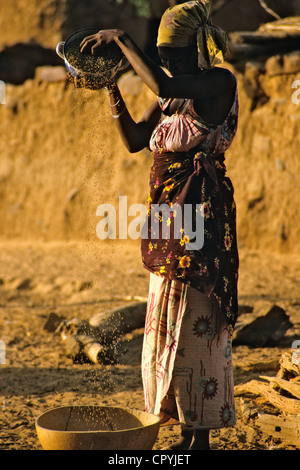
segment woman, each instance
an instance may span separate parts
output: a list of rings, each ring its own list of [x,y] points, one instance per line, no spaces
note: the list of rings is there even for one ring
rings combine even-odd
[[[148,108],[140,122],[135,122],[130,116],[116,83],[108,90],[111,109],[121,136],[128,150],[133,153],[149,146],[153,155],[150,182],[148,233],[142,240],[142,254],[144,266],[151,272],[142,361],[142,370],[146,410],[161,415],[167,423],[181,423],[181,438],[169,449],[209,449],[209,430],[235,424],[231,351],[231,334],[237,315],[237,294],[238,260],[235,225],[236,215],[231,180],[225,176],[224,153],[230,145],[236,132],[238,115],[237,79],[228,70],[215,66],[223,61],[228,50],[225,33],[210,23],[210,5],[208,0],[185,2],[167,10],[161,20],[157,41],[159,56],[168,73],[146,56],[125,32],[118,30],[105,30],[84,39],[82,49],[90,48],[95,54],[98,47],[115,41],[144,83],[160,98]],[[192,243],[198,219],[199,211],[204,219],[204,244]],[[154,211],[163,204],[170,210],[166,213]],[[152,231],[154,222],[161,232]],[[190,216],[188,229],[183,223]],[[179,237],[178,232],[178,220],[181,220]],[[165,237],[166,228],[171,228]]]

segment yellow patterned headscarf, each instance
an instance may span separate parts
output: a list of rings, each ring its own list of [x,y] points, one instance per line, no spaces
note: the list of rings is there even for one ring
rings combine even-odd
[[[198,51],[198,66],[201,68],[210,69],[224,61],[229,51],[227,35],[223,30],[211,24],[210,15],[211,5],[210,0],[203,0],[201,1],[191,1],[183,3],[167,9],[162,16],[158,32],[157,46],[180,47],[184,47],[192,45],[196,39]]]

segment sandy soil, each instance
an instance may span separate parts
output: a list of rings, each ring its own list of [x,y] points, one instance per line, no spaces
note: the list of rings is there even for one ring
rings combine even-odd
[[[140,359],[142,343],[142,331],[136,332],[128,343],[127,351],[116,365],[74,364],[72,359],[66,356],[61,337],[43,329],[51,311],[66,318],[88,319],[97,312],[126,304],[129,299],[147,298],[148,274],[143,268],[140,261],[139,244],[131,241],[49,243],[25,242],[0,242],[0,262],[1,268],[0,291],[0,339],[6,344],[6,363],[0,365],[0,450],[36,450],[41,449],[35,430],[35,418],[46,410],[63,405],[97,404],[126,406],[143,410],[143,395],[140,368]],[[240,304],[251,306],[258,312],[269,307],[274,302],[284,308],[294,325],[275,348],[252,348],[241,346],[234,348],[234,367],[235,385],[262,375],[275,375],[277,368],[276,361],[295,339],[300,339],[300,300],[298,287],[300,280],[300,257],[245,251],[241,250],[240,287]],[[211,431],[212,450],[240,450],[291,449],[271,436],[263,435],[243,422],[240,410],[240,400],[236,398],[238,420],[235,428]],[[162,449],[176,437],[179,431],[178,426],[161,427],[154,449]],[[247,321],[247,313],[240,315],[240,322]]]

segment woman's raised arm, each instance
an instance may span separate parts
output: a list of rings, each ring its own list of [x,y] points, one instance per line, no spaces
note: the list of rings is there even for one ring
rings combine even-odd
[[[120,48],[128,60],[135,71],[149,88],[158,96],[165,98],[185,98],[204,99],[223,94],[226,89],[226,82],[230,79],[228,70],[216,68],[208,74],[199,74],[189,73],[188,69],[175,76],[171,76],[164,71],[160,66],[145,54],[141,50],[127,33],[121,30],[114,29],[108,30],[101,30],[94,35],[89,36],[84,39],[81,44],[81,52],[90,47],[92,53],[96,54],[99,47],[115,42]],[[186,64],[190,63],[190,57],[185,57]]]
[[[143,149],[149,145],[151,135],[161,115],[161,111],[158,102],[154,102],[146,111],[140,121],[135,122],[131,116],[122,97],[121,93],[117,85],[113,84],[108,90],[109,96],[109,104],[111,109],[111,113],[116,122],[116,125],[123,142],[130,153],[134,153]]]

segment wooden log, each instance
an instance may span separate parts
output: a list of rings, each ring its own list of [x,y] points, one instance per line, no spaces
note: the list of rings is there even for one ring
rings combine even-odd
[[[297,415],[300,414],[300,401],[297,399],[290,398],[282,396],[280,394],[270,387],[270,385],[260,381],[256,380],[251,381],[241,385],[235,386],[234,390],[235,396],[243,396],[252,395],[257,397],[261,396],[265,398],[271,404],[282,412],[293,415]]]
[[[267,4],[265,0],[259,0],[259,2],[262,7],[263,8],[272,16],[278,19],[280,19],[280,17],[277,12],[272,9],[268,3]]]
[[[275,36],[282,33],[288,36],[300,36],[300,16],[291,16],[289,17],[283,18],[277,21],[269,22],[262,25],[260,27],[258,30],[258,33],[264,33]]]
[[[280,378],[265,376],[263,376],[259,377],[270,382],[276,385],[282,389],[288,392],[296,398],[300,399],[300,383],[294,383]]]
[[[299,416],[276,416],[262,413],[258,413],[257,417],[255,419],[254,425],[261,431],[265,434],[279,439],[286,444],[295,446],[299,448],[300,446],[299,418]]]
[[[100,362],[99,359],[100,356],[103,351],[103,346],[98,343],[94,342],[89,342],[91,343],[88,343],[83,346],[82,353],[84,353],[91,362],[96,364]]]
[[[60,333],[60,335],[63,341],[65,341],[67,337],[73,335],[77,334],[79,328],[82,327],[83,323],[80,319],[76,318],[74,318],[70,320],[64,320],[60,323],[55,331],[56,333]]]
[[[80,353],[82,348],[81,347],[80,343],[77,341],[75,336],[67,336],[63,344],[66,354],[66,355],[72,357],[74,360]]]
[[[280,371],[278,375],[278,376],[282,378],[289,377],[295,377],[300,376],[300,363],[299,358],[300,358],[298,354],[299,350],[297,349],[292,349],[285,352],[281,355],[280,362]]]
[[[94,328],[94,335],[100,343],[109,343],[114,340],[131,331],[144,327],[146,314],[147,302],[137,302],[128,304],[109,311],[100,312],[92,317],[89,322],[90,326]]]
[[[253,406],[253,405],[246,401],[242,398],[240,398],[240,403],[242,418],[244,423],[247,423],[252,420],[256,418],[260,410],[259,409],[259,408]]]
[[[273,44],[275,48],[281,43],[286,42],[286,43],[290,42],[296,45],[295,41],[299,41],[300,35],[300,17],[294,17],[283,20],[266,23],[260,27],[257,31],[235,31],[230,33],[229,37],[232,44],[258,44],[262,45]]]
[[[242,384],[236,385],[234,388],[234,394],[236,397],[243,396],[251,395],[254,396],[258,396],[262,395],[262,390],[269,387],[268,386],[268,385],[260,381],[254,379],[250,381]]]
[[[292,40],[286,40],[278,42],[271,41],[266,44],[230,44],[230,54],[227,60],[231,63],[234,63],[251,60],[249,59],[265,60],[270,57],[277,54],[285,54],[299,49],[299,38]]]
[[[113,364],[117,362],[118,356],[118,349],[114,343],[106,347],[96,342],[90,342],[85,344],[83,348],[83,352],[90,361],[95,364]]]
[[[83,335],[70,335],[65,338],[64,345],[67,356],[71,357],[75,363],[83,363],[106,364],[112,364],[116,363],[119,357],[124,351],[124,347],[121,343],[113,342],[107,345],[100,344],[99,342],[95,341],[94,337]]]
[[[62,322],[56,330],[60,334],[63,341],[67,355],[73,358],[74,362],[82,363],[87,362],[106,364],[111,364],[116,362],[120,356],[125,350],[125,345],[121,340],[126,334],[144,327],[147,303],[147,301],[128,304],[109,311],[105,311],[93,316],[89,322],[74,318],[70,320]]]
[[[264,32],[249,32],[247,31],[243,32],[237,31],[239,32],[234,32],[230,33],[230,40],[233,45],[266,46],[270,45],[275,48],[283,42],[288,43],[294,40],[294,37],[288,39],[285,34],[280,32],[274,35]],[[297,38],[299,40],[298,35]]]
[[[278,414],[270,414],[265,412],[259,407],[255,406],[250,402],[240,398],[240,403],[242,419],[245,424],[256,428],[268,436],[279,438],[283,443],[300,447],[300,415],[297,416],[291,415],[282,416]]]
[[[85,345],[86,346],[94,343],[94,338],[82,335],[70,335],[66,336],[63,344],[67,355],[68,356],[72,357],[75,362],[87,362],[89,359],[84,352]]]
[[[300,17],[292,17],[264,24],[256,31],[238,31],[229,33],[230,45],[230,56],[228,60],[233,63],[246,61],[250,59],[266,59],[277,54],[285,54],[290,52],[299,50],[300,32]]]
[[[249,425],[257,429],[266,435],[271,437],[278,438],[286,445],[292,445],[298,447],[300,446],[300,415],[296,416],[292,415],[284,416],[266,413],[262,411],[259,407],[253,406],[252,402],[242,400],[244,399],[240,397],[240,405],[243,422],[247,425]]]

